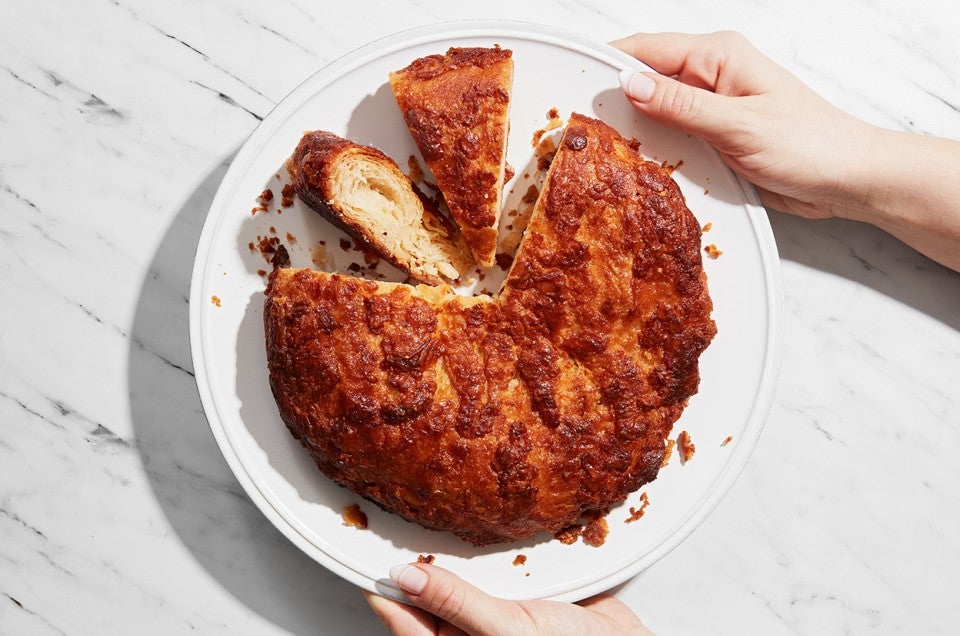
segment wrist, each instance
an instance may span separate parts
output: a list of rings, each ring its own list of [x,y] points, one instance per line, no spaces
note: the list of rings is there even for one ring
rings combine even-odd
[[[837,178],[829,195],[831,213],[836,217],[875,224],[881,211],[887,208],[890,195],[891,180],[889,173],[893,156],[886,130],[856,120],[848,143],[850,151],[836,171]]]

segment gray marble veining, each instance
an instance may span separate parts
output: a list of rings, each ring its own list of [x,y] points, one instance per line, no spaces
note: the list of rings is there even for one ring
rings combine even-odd
[[[356,589],[304,556],[248,500],[223,459],[206,424],[194,382],[187,329],[190,275],[200,227],[228,163],[251,131],[292,88],[328,61],[383,35],[443,19],[500,18],[546,23],[604,41],[635,31],[737,29],[837,105],[879,126],[960,137],[960,17],[947,0],[914,5],[904,0],[794,3],[767,0],[664,3],[490,0],[480,11],[436,0],[334,3],[203,3],[115,0],[104,2],[5,3],[0,9],[0,437],[0,632],[13,634],[200,633],[372,633],[380,628]],[[617,591],[654,630],[664,633],[956,633],[955,599],[960,592],[960,468],[960,275],[937,266],[878,230],[842,221],[813,222],[770,213],[783,264],[786,334],[780,388],[763,437],[741,478],[707,522],[676,550]]]

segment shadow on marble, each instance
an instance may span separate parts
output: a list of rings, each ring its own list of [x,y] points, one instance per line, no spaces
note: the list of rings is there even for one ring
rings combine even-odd
[[[292,634],[340,633],[375,633],[384,631],[356,588],[307,557],[272,526],[243,491],[222,456],[205,419],[191,370],[190,357],[188,296],[193,263],[202,225],[232,156],[204,178],[181,207],[156,250],[138,299],[132,330],[128,373],[130,406],[137,446],[153,492],[176,536],[217,583],[240,602],[281,629]],[[191,581],[182,581],[183,587],[191,587]],[[241,614],[234,627],[243,623]]]
[[[887,233],[867,224],[835,219],[813,221],[771,210],[768,214],[781,258],[843,278],[868,287],[960,331],[960,274],[940,265],[925,257]]]

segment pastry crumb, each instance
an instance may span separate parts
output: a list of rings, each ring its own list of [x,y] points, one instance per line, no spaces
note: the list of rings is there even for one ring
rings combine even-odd
[[[212,295],[211,297],[211,301],[215,306],[220,307],[221,307],[221,299],[216,295]]]
[[[676,444],[675,440],[668,438],[663,458],[660,465],[661,468],[666,466],[669,462],[672,456],[673,450]]]
[[[285,208],[293,206],[294,201],[295,187],[291,184],[286,184],[281,191],[281,206]]]
[[[319,268],[324,268],[327,264],[327,251],[325,245],[319,244],[311,250],[311,261]]]
[[[604,544],[609,531],[609,527],[607,522],[605,516],[598,516],[589,522],[582,532],[583,542],[589,546],[598,547]]]
[[[688,432],[684,430],[679,435],[677,439],[677,443],[680,453],[680,459],[682,465],[691,460],[696,451],[695,445],[692,441]]]
[[[583,528],[584,527],[576,523],[561,530],[555,534],[555,538],[562,543],[566,545],[571,545],[575,543],[581,535]]]
[[[497,265],[504,271],[508,271],[514,259],[512,255],[508,253],[501,252],[496,254],[495,259]]]
[[[535,131],[532,136],[531,147],[536,148],[540,145],[544,134],[551,130],[561,127],[563,125],[563,121],[559,116],[558,108],[554,107],[547,112],[548,123],[542,128]]]
[[[417,558],[417,562],[420,563],[433,564],[436,558],[434,554],[429,554],[425,556],[421,554]]]
[[[515,566],[521,566],[525,564],[528,558],[523,554],[518,554],[515,558],[512,563]]]
[[[704,250],[708,257],[715,260],[721,256],[724,253],[713,244],[705,246]]]
[[[712,228],[712,222],[707,222],[702,228],[702,233],[704,233],[709,232]]]
[[[423,169],[416,156],[411,154],[407,158],[408,173],[407,175],[410,180],[416,183],[423,181],[424,177]]]
[[[732,441],[733,437],[731,436],[727,436],[721,444],[721,448],[726,446]]]
[[[279,237],[273,236],[262,236],[258,235],[256,244],[259,251],[266,262],[271,263],[274,256],[277,252],[280,246],[280,241]]]
[[[360,508],[358,504],[354,503],[346,506],[344,506],[342,513],[343,525],[360,529],[366,529],[368,526],[368,520],[367,516]]]
[[[539,196],[539,188],[535,184],[531,184],[528,188],[524,195],[522,196],[521,201],[526,204],[534,204]]]
[[[557,149],[557,145],[551,136],[540,141],[536,148],[537,166],[538,170],[545,171],[549,168],[556,154]]]
[[[625,523],[631,523],[640,519],[645,513],[646,508],[649,506],[649,499],[647,494],[644,490],[640,496],[641,504],[639,508],[629,507],[630,516],[625,521]]]

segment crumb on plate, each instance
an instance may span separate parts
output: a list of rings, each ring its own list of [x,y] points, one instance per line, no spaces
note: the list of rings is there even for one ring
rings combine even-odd
[[[343,525],[353,527],[360,529],[366,529],[368,526],[368,519],[366,514],[361,510],[359,505],[355,503],[343,507],[342,513]]]
[[[666,466],[669,462],[672,456],[673,451],[676,444],[676,441],[672,439],[668,439],[667,441],[665,450],[663,458],[661,461],[661,468]]]
[[[694,456],[696,449],[695,445],[692,441],[688,432],[684,430],[679,435],[677,439],[677,443],[680,453],[681,464],[684,464],[690,460]]]
[[[646,508],[649,506],[649,499],[647,494],[644,490],[640,496],[641,504],[639,508],[629,507],[630,516],[625,521],[625,523],[631,523],[640,519],[645,513]]]

